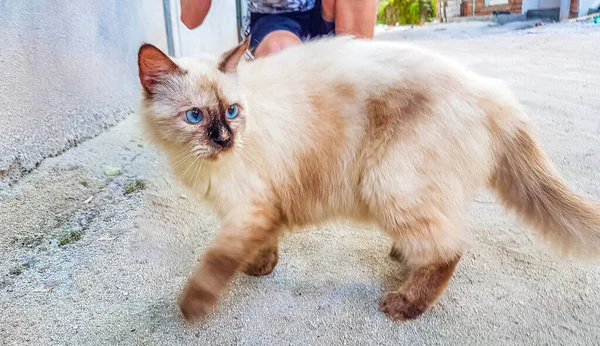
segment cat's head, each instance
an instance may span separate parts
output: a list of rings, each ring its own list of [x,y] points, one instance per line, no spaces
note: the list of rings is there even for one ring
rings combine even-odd
[[[214,160],[234,149],[238,143],[246,126],[246,118],[247,106],[237,84],[237,67],[248,46],[247,41],[222,55],[220,59],[203,58],[193,59],[171,59],[158,48],[149,44],[142,45],[138,53],[139,78],[143,89],[143,97],[141,111],[144,123],[151,140],[166,149],[177,152],[189,152],[194,158]]]

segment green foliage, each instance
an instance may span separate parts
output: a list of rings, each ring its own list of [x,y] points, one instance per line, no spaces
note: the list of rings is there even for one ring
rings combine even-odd
[[[143,190],[146,188],[146,183],[144,180],[140,179],[136,179],[126,184],[124,194],[127,195]]]
[[[410,22],[406,24],[415,24],[419,23],[420,19],[420,9],[419,2],[415,1],[410,4],[409,9],[409,14]]]
[[[389,0],[381,3],[377,15],[377,19],[380,24],[394,25],[397,23],[402,25],[409,24],[419,24],[434,19],[437,11],[436,6],[436,0]]]
[[[26,270],[30,267],[29,266],[24,264],[19,264],[14,266],[9,270],[9,274],[15,276],[17,276],[21,274]]]
[[[80,240],[83,234],[83,230],[79,228],[65,228],[61,230],[61,231],[57,236],[59,244],[59,246],[64,246],[73,242]]]

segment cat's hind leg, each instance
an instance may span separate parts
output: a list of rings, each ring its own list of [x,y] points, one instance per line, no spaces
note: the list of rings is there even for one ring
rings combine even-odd
[[[392,236],[393,244],[390,256],[399,259],[408,266],[409,270],[408,278],[398,290],[386,293],[380,302],[380,310],[394,320],[408,320],[417,318],[436,302],[445,289],[452,276],[463,251],[465,244],[462,240],[462,232],[443,217],[419,217],[414,219],[410,223],[396,224],[394,230],[387,228],[387,233]]]
[[[409,274],[408,280],[396,291],[386,293],[380,302],[380,310],[392,319],[399,320],[406,320],[415,319],[426,311],[435,302],[445,289],[453,273],[460,256],[458,256],[454,259],[446,262],[433,263],[411,268]]]

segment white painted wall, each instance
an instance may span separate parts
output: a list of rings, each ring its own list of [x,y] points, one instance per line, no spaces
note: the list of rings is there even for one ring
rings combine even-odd
[[[203,53],[211,53],[218,54],[223,52],[236,45],[238,41],[236,1],[226,0],[213,1],[209,12],[205,20],[201,26],[193,30],[189,30],[181,21],[181,9],[179,0],[170,0],[171,10],[171,21],[173,30],[174,56],[191,56]]]
[[[54,155],[84,140],[97,135],[105,129],[123,119],[128,112],[139,104],[140,88],[137,72],[137,51],[143,42],[150,42],[165,50],[167,46],[162,0],[104,0],[100,1],[66,0],[1,0],[0,8],[0,184],[20,178],[23,172],[31,170],[45,158]]]
[[[446,9],[446,14],[447,18],[452,18],[459,17],[460,15],[460,7],[461,1],[459,0],[447,0],[448,5]]]
[[[600,4],[600,0],[580,0],[579,5],[579,11],[578,16],[583,16],[587,15],[589,9],[593,8],[597,8]]]
[[[538,8],[536,9],[547,9],[560,8],[561,0],[538,0]]]
[[[522,13],[525,14],[526,14],[528,10],[533,10],[538,9],[539,1],[540,0],[523,0],[522,3]]]

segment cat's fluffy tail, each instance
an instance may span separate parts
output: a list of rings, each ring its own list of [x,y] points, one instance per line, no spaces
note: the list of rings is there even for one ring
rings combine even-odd
[[[600,258],[600,203],[577,195],[568,188],[550,161],[534,140],[527,124],[517,120],[517,125],[513,122],[510,130],[501,131],[497,165],[490,179],[490,186],[498,193],[500,200],[506,208],[514,210],[527,223],[535,229],[558,250],[561,254],[579,258]]]

